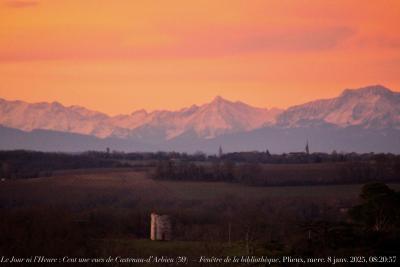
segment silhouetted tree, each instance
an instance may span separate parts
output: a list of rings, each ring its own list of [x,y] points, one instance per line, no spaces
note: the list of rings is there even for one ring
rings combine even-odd
[[[400,205],[400,197],[399,192],[395,192],[386,185],[379,182],[369,183],[363,186],[360,196],[362,200],[362,204],[356,206],[350,210],[350,216],[357,222],[361,223],[366,228],[377,232],[388,231],[390,228],[399,223],[400,213],[399,207]]]

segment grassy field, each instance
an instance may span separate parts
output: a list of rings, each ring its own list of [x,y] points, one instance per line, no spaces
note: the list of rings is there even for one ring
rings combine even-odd
[[[214,198],[223,195],[234,195],[243,198],[291,198],[295,197],[318,198],[330,198],[334,197],[341,198],[356,198],[362,185],[338,185],[316,186],[287,186],[265,187],[256,187],[225,183],[215,182],[174,182],[169,181],[165,182],[157,182],[166,188],[174,195],[183,199],[195,199]]]
[[[357,184],[351,185],[302,186],[255,187],[229,183],[213,182],[155,181],[149,178],[146,172],[142,172],[127,170],[88,170],[78,172],[64,173],[57,176],[22,180],[7,180],[0,183],[0,199],[3,204],[21,202],[43,204],[50,200],[52,204],[63,203],[71,203],[79,201],[89,201],[100,196],[104,198],[113,198],[117,201],[125,196],[143,196],[149,198],[153,197],[158,199],[199,200],[212,199],[229,195],[244,198],[316,198],[356,199],[362,185]],[[399,190],[400,185],[393,184],[389,186]]]
[[[362,184],[346,185],[256,187],[232,183],[214,182],[160,181],[150,179],[147,172],[130,169],[63,171],[54,176],[31,179],[7,180],[0,182],[0,208],[4,216],[0,217],[0,223],[6,237],[0,244],[0,249],[6,250],[10,247],[10,253],[41,255],[45,253],[64,253],[61,255],[92,255],[105,258],[110,256],[143,257],[156,255],[174,257],[185,256],[195,261],[199,256],[254,255],[289,255],[293,249],[301,248],[308,234],[303,228],[303,222],[318,220],[329,221],[333,224],[346,220],[346,213],[341,211],[354,205],[360,192]],[[150,241],[150,212],[170,214],[173,221],[173,241],[167,242]],[[399,190],[400,184],[391,184],[390,187]],[[228,228],[232,243],[228,246]],[[132,264],[127,266],[145,266],[138,264]]]

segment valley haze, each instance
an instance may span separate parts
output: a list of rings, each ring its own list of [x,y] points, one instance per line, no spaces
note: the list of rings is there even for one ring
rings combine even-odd
[[[258,150],[263,151],[267,149],[273,153],[283,153],[295,151],[303,151],[308,140],[312,152],[376,152],[400,153],[400,94],[380,85],[375,85],[356,89],[347,89],[335,98],[318,100],[294,106],[284,110],[259,108],[253,107],[242,102],[232,102],[218,96],[211,102],[200,106],[195,105],[175,111],[152,111],[138,110],[126,115],[109,116],[103,113],[76,106],[67,107],[57,102],[32,104],[21,101],[8,101],[0,98],[0,149],[6,150],[19,149],[74,152],[89,150],[104,150],[108,147],[113,150],[126,151],[167,151],[216,153],[220,145],[225,152]]]

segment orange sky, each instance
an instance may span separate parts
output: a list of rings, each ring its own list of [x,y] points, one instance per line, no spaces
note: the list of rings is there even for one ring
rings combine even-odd
[[[155,109],[176,109],[195,103],[201,104],[209,101],[216,95],[262,107],[285,107],[314,99],[336,96],[343,88],[353,88],[374,84],[382,84],[396,91],[400,91],[400,1],[337,1],[284,0],[270,1],[204,1],[195,1],[49,0],[45,1],[25,0],[14,1],[0,0],[0,97],[8,99],[19,99],[31,102],[46,101],[58,101],[67,105],[75,104],[112,114],[129,113],[138,108]]]

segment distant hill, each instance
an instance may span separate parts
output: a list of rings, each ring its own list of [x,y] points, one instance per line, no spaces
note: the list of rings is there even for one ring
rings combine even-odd
[[[0,126],[0,148],[3,150],[9,150],[20,149],[44,151],[81,152],[91,150],[101,150],[105,151],[109,146],[112,150],[137,151],[145,151],[154,150],[151,145],[147,145],[141,144],[132,140],[112,138],[101,139],[93,136],[78,134],[45,130],[34,130],[30,132],[27,132],[16,129]]]

